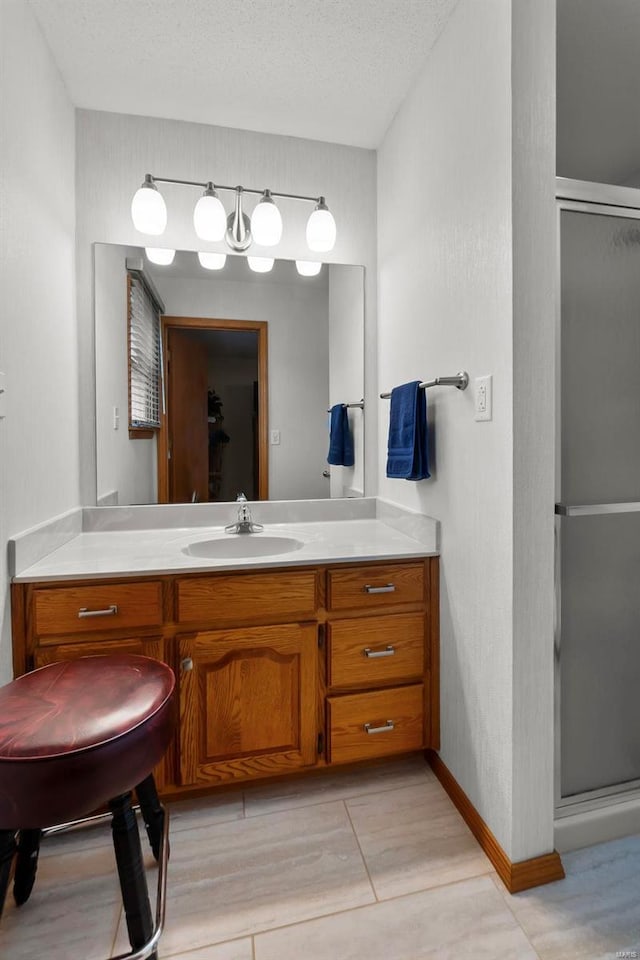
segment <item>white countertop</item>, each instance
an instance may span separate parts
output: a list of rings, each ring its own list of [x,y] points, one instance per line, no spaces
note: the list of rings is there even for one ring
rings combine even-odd
[[[256,538],[262,536],[291,537],[303,542],[303,546],[295,551],[278,555],[231,559],[196,558],[182,551],[189,545],[198,541],[237,536],[225,533],[223,526],[89,532],[81,533],[14,577],[14,582],[30,582],[44,580],[67,580],[191,572],[262,569],[332,563],[410,558],[438,555],[423,543],[376,519],[360,519],[303,523],[266,524],[263,534],[247,535]]]

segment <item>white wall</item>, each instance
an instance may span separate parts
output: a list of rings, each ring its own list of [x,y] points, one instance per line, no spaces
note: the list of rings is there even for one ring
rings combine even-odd
[[[493,374],[493,421],[474,423],[474,392],[437,387],[428,393],[432,478],[419,484],[385,478],[387,407],[379,415],[379,495],[442,521],[441,608],[442,757],[509,855],[516,861],[551,850],[553,807],[549,800],[550,731],[553,720],[549,702],[550,640],[548,610],[553,598],[549,588],[548,520],[535,542],[527,571],[536,573],[529,602],[523,595],[526,539],[540,513],[540,503],[527,483],[527,494],[514,493],[514,478],[520,484],[540,447],[527,454],[522,441],[531,437],[534,416],[524,410],[544,348],[527,355],[524,326],[546,318],[553,275],[541,302],[534,298],[540,279],[531,245],[521,242],[534,202],[541,198],[544,176],[537,174],[537,190],[530,193],[534,162],[525,164],[524,148],[535,135],[522,128],[532,121],[529,101],[520,121],[518,96],[531,93],[540,66],[527,46],[519,0],[505,0],[460,0],[421,76],[395,118],[378,154],[379,298],[378,360],[380,388],[466,369],[472,377]],[[533,34],[546,55],[553,55],[553,37],[548,42],[550,2],[538,5],[543,26]],[[521,702],[525,687],[524,643],[533,640],[538,646],[529,664],[546,672],[529,677],[530,689]],[[512,103],[512,28],[515,54],[529,53],[527,67],[536,69],[527,88],[522,67],[515,65]],[[526,376],[527,392],[514,406],[514,376]],[[543,222],[532,243],[554,247]],[[539,116],[547,120],[549,83],[544,83]],[[525,746],[534,722],[545,734]],[[514,524],[514,514],[528,497],[528,513]],[[532,611],[540,603],[539,633],[533,629]],[[534,824],[523,822],[531,807],[537,811]],[[539,148],[535,162],[554,161]],[[512,110],[516,122],[512,171]],[[546,714],[531,710],[537,696]],[[528,30],[537,26],[536,12],[531,11]],[[522,788],[525,783],[534,791],[527,801]],[[540,270],[547,270],[549,253],[545,252]],[[547,430],[548,401],[541,414]],[[546,480],[549,459],[540,466]],[[514,620],[520,633],[514,645]],[[514,306],[518,312],[514,343]],[[514,423],[521,432],[514,443]]]
[[[128,320],[126,256],[138,254],[133,248],[128,252],[126,248],[99,244],[94,247],[95,274],[96,398],[95,398],[98,476],[97,497],[102,498],[115,492],[118,504],[140,504],[157,502],[157,478],[156,439],[129,439],[128,382]],[[114,429],[113,407],[119,410],[118,430]]]
[[[322,474],[327,465],[328,436],[326,411],[329,398],[329,348],[328,297],[326,284],[297,282],[290,283],[265,280],[227,281],[221,278],[185,279],[174,277],[162,279],[156,271],[153,279],[164,302],[166,315],[243,320],[259,320],[268,322],[268,346],[269,430],[276,429],[281,432],[281,444],[269,446],[269,499],[315,499],[329,496],[329,484]],[[361,340],[359,354],[361,365],[362,347]]]
[[[555,379],[556,281],[555,126],[556,0],[512,0],[512,78],[513,332],[513,544],[513,802],[512,847],[514,859],[525,859],[552,848],[554,736],[553,729],[554,640]]]
[[[375,382],[376,229],[375,202],[376,154],[372,151],[286,137],[281,137],[191,123],[80,110],[77,114],[77,262],[81,408],[84,412],[81,425],[81,494],[85,503],[95,502],[95,425],[91,413],[94,395],[91,243],[98,241],[139,245],[143,239],[134,229],[130,216],[131,197],[146,173],[192,180],[214,179],[220,182],[259,187],[268,184],[279,191],[326,196],[338,224],[338,238],[330,262],[365,264],[366,275],[366,389],[372,400],[365,428],[372,441],[366,444],[368,492],[375,491],[376,460],[373,454],[376,425]],[[191,214],[197,192],[169,185],[164,192],[168,204],[169,224],[161,244],[179,249],[197,249]],[[303,236],[309,206],[291,201],[282,205],[285,228],[282,242],[268,254],[290,259],[310,257]],[[227,252],[223,242],[209,248]]]
[[[359,272],[342,266],[331,266],[329,273],[329,336],[330,404],[360,401],[364,396],[364,370],[361,360],[364,331],[364,315],[363,304],[364,290],[363,279]],[[354,445],[354,467],[330,466],[331,497],[341,497],[362,493],[364,489],[364,422],[369,411],[356,408],[347,411]]]
[[[74,256],[74,111],[49,50],[28,6],[23,0],[2,0],[0,11],[0,283],[3,316],[0,325],[0,370],[6,373],[8,416],[0,422],[0,620],[3,628],[0,649],[0,684],[11,677],[11,642],[5,543],[9,536],[78,505],[78,415]]]

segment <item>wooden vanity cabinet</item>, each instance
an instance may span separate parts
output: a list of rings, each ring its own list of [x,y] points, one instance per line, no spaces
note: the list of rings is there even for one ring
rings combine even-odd
[[[12,584],[12,609],[15,675],[57,660],[114,652],[140,653],[163,660],[173,667],[178,682],[180,717],[176,738],[158,775],[162,792],[175,796],[224,784],[280,775],[307,768],[352,762],[439,746],[438,655],[438,558],[269,570],[187,574],[91,581]]]
[[[438,558],[430,558],[423,561],[390,562],[329,569],[327,573],[327,761],[332,764],[375,758],[439,745]]]

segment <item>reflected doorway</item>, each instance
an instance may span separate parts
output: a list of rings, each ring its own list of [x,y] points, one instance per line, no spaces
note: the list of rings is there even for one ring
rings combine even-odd
[[[164,409],[159,437],[158,476],[159,502],[171,503],[232,501],[241,490],[251,500],[268,499],[267,421],[267,323],[164,316],[161,320],[164,368]]]

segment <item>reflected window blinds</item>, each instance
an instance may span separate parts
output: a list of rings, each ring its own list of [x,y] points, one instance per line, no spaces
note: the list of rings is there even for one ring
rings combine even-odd
[[[129,426],[131,430],[148,430],[160,428],[161,357],[160,320],[158,308],[141,276],[129,272],[128,323],[129,361]]]

